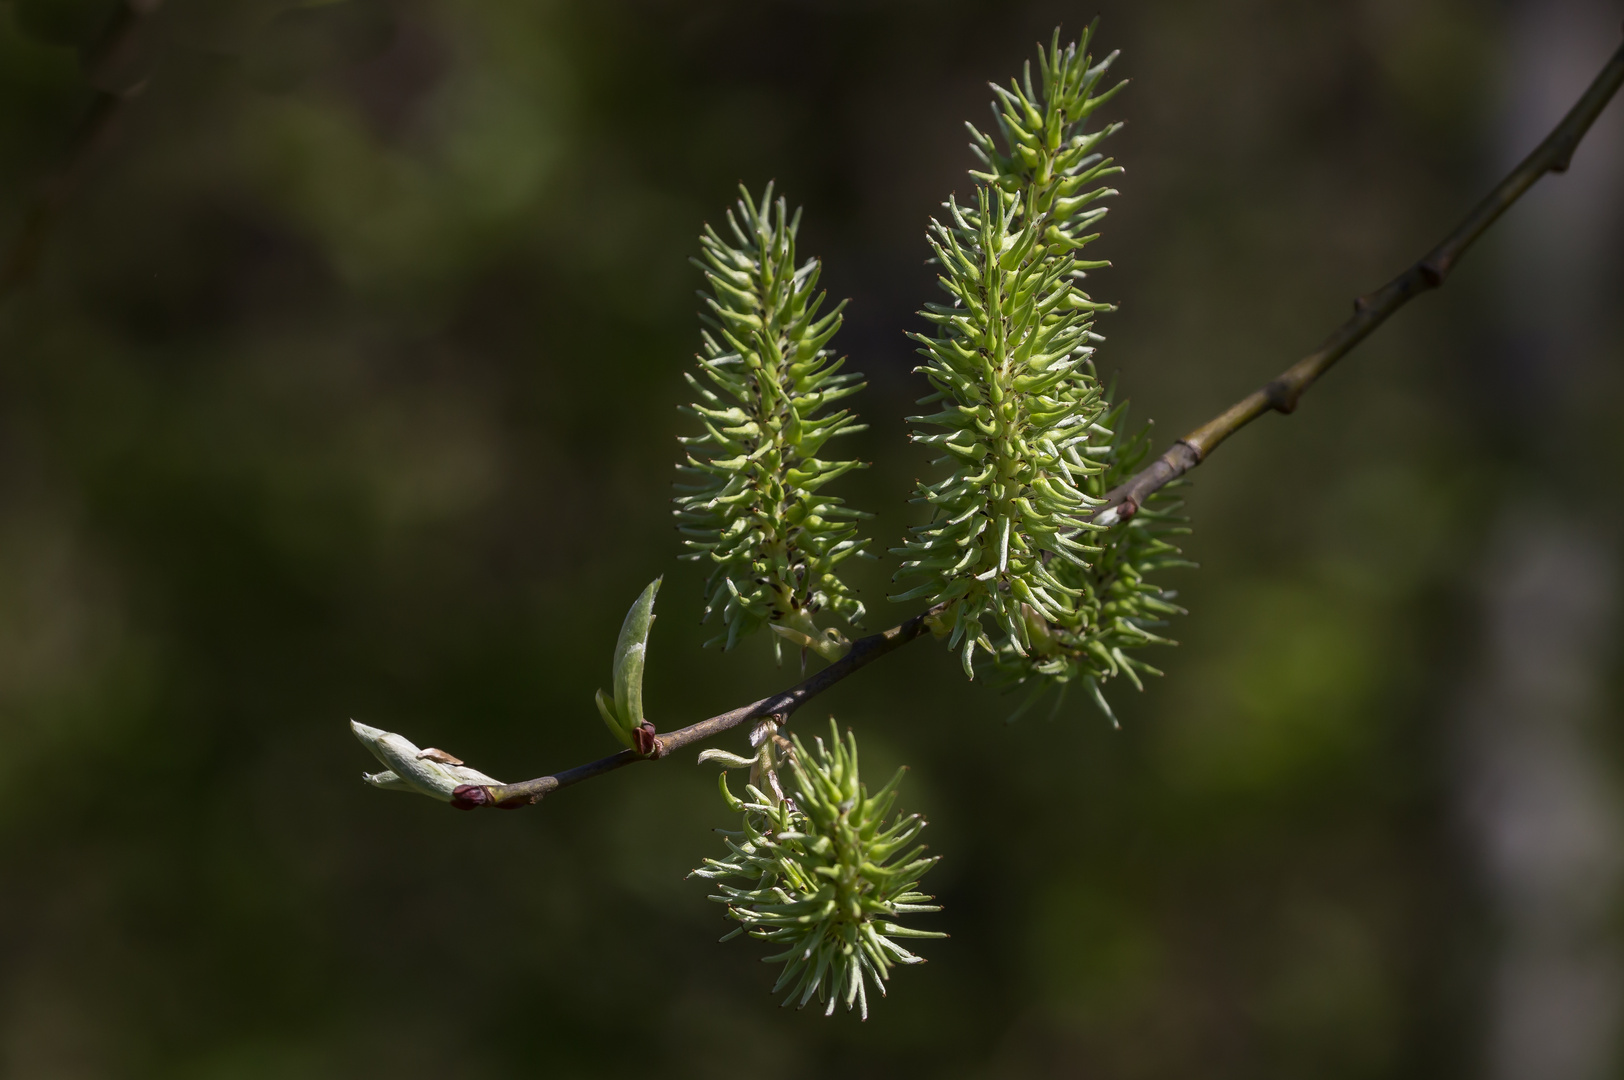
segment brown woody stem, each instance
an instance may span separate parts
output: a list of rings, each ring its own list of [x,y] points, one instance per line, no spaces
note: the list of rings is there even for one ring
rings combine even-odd
[[[1383,287],[1356,299],[1354,314],[1315,350],[1259,389],[1174,443],[1163,455],[1107,494],[1107,505],[1101,512],[1113,521],[1133,515],[1149,495],[1199,465],[1221,442],[1266,412],[1292,413],[1304,393],[1331,367],[1411,299],[1442,284],[1471,245],[1547,172],[1564,172],[1584,135],[1624,82],[1624,49],[1622,45],[1555,129],[1429,253]]]
[[[783,721],[801,706],[856,671],[926,633],[928,619],[946,609],[942,603],[887,630],[855,641],[844,657],[789,689],[673,731],[653,736],[653,749],[645,755],[629,749],[575,768],[518,783],[495,786],[466,786],[457,789],[452,804],[466,810],[485,805],[509,808],[536,802],[553,791],[641,761],[657,760],[677,750],[712,737],[747,722],[776,715]]]

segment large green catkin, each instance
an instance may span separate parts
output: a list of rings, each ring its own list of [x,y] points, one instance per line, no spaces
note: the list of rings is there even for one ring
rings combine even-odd
[[[694,260],[707,279],[699,373],[685,376],[699,399],[684,410],[699,420],[704,433],[680,440],[688,451],[677,489],[675,515],[691,560],[710,563],[705,615],[720,611],[727,630],[714,640],[728,648],[763,625],[773,625],[782,636],[833,659],[846,648],[835,628],[820,629],[814,616],[827,610],[856,626],[865,610],[837,573],[841,561],[864,552],[856,522],[868,516],[821,492],[829,482],[864,463],[819,457],[827,440],[864,429],[848,410],[825,411],[866,384],[826,347],[841,325],[843,302],[819,317],[824,295],[816,290],[820,264],[815,258],[796,266],[795,240],[801,214],[789,217],[784,199],[773,200],[771,183],[757,205],[746,189],[727,220],[731,241],[709,226],[701,238],[702,259]]]
[[[941,451],[951,474],[916,491],[933,514],[902,546],[898,581],[918,581],[892,598],[949,604],[940,621],[971,677],[979,650],[1006,679],[1045,686],[1082,680],[1109,714],[1098,685],[1110,677],[1155,670],[1123,653],[1124,648],[1163,640],[1149,630],[1175,608],[1161,590],[1144,582],[1144,574],[1177,559],[1155,506],[1146,507],[1140,523],[1105,526],[1092,520],[1139,439],[1130,439],[1095,372],[1093,316],[1111,305],[1094,301],[1080,288],[1088,270],[1104,265],[1078,257],[1106,208],[1095,203],[1115,192],[1100,182],[1122,171],[1097,148],[1120,124],[1084,131],[1089,118],[1120,86],[1096,94],[1115,53],[1096,64],[1085,52],[1093,27],[1081,42],[1062,48],[1057,31],[1050,49],[1039,48],[1037,85],[1029,64],[1020,83],[997,87],[993,113],[1002,143],[970,126],[973,149],[982,162],[973,207],[949,199],[944,220],[933,220],[928,236],[950,304],[927,304],[922,313],[934,332],[916,335],[935,411],[917,418],[913,440]]]

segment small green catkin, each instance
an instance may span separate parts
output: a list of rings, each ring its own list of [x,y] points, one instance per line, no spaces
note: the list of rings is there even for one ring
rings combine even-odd
[[[801,213],[789,217],[784,199],[773,200],[771,183],[757,205],[746,189],[727,219],[731,241],[709,226],[701,238],[702,259],[693,260],[707,278],[699,373],[685,375],[699,399],[683,410],[698,420],[704,433],[680,439],[688,452],[681,466],[674,513],[691,560],[710,563],[705,616],[720,611],[727,630],[712,641],[728,648],[763,625],[774,625],[782,636],[833,659],[844,649],[844,640],[834,628],[820,629],[813,616],[826,610],[857,626],[865,610],[836,571],[842,561],[865,552],[856,522],[869,516],[822,492],[825,485],[865,463],[818,457],[831,438],[864,430],[849,411],[826,409],[866,385],[827,346],[841,325],[844,301],[820,317],[824,294],[816,290],[821,265],[815,258],[796,266],[795,240]]]
[[[936,463],[951,465],[950,475],[917,488],[916,499],[933,511],[900,548],[899,582],[918,581],[892,598],[949,605],[938,621],[971,678],[979,651],[1003,680],[1044,688],[1081,681],[1109,716],[1099,685],[1113,676],[1155,671],[1122,650],[1164,640],[1153,632],[1175,608],[1171,595],[1144,580],[1148,572],[1181,562],[1166,536],[1177,527],[1166,500],[1153,501],[1127,522],[1108,525],[1094,521],[1111,486],[1128,475],[1123,463],[1142,458],[1145,437],[1125,432],[1125,409],[1113,405],[1095,372],[1093,317],[1112,305],[1092,300],[1080,285],[1088,271],[1107,264],[1078,257],[1106,208],[1095,204],[1116,192],[1100,182],[1123,171],[1097,149],[1121,124],[1084,130],[1093,113],[1123,85],[1096,93],[1116,53],[1096,63],[1086,53],[1093,26],[1080,42],[1061,48],[1058,30],[1049,49],[1039,48],[1037,85],[1029,63],[1021,81],[994,87],[994,119],[1003,144],[968,124],[981,163],[973,207],[948,200],[945,220],[933,220],[928,236],[950,304],[927,304],[922,313],[934,332],[914,335],[933,393],[920,401],[938,410],[915,418],[914,441],[942,452]]]
[[[1113,725],[1117,719],[1101,688],[1111,678],[1122,675],[1137,689],[1142,689],[1142,675],[1161,675],[1161,671],[1127,651],[1149,645],[1171,645],[1175,643],[1158,633],[1172,615],[1185,613],[1176,603],[1177,593],[1154,582],[1150,575],[1169,569],[1195,567],[1183,557],[1173,538],[1189,533],[1174,484],[1151,495],[1133,516],[1094,536],[1099,549],[1083,568],[1069,561],[1053,567],[1065,588],[1077,590],[1077,598],[1051,621],[1027,610],[1029,637],[1024,649],[1006,641],[996,650],[991,667],[995,684],[1027,689],[1027,697],[1009,719],[1016,719],[1053,687],[1059,690],[1054,706],[1057,710],[1072,687],[1080,685]],[[1150,457],[1150,425],[1143,425],[1127,436],[1127,402],[1116,404],[1101,423],[1114,433],[1105,458],[1106,469],[1084,483],[1085,493],[1097,499],[1132,476]]]
[[[795,780],[793,796],[784,799],[751,784],[743,801],[730,792],[725,771],[720,778],[721,793],[729,808],[742,814],[741,829],[721,831],[730,853],[725,859],[709,859],[690,875],[715,881],[719,892],[709,899],[727,906],[727,916],[741,924],[721,940],[747,933],[781,948],[763,962],[784,964],[773,993],[789,990],[783,1004],[803,1007],[815,997],[830,1016],[841,1003],[867,1019],[869,985],[884,995],[892,966],[924,962],[894,939],[947,937],[899,925],[898,917],[941,910],[916,888],[922,875],[939,860],[915,842],[926,823],[918,814],[890,816],[904,771],[900,769],[882,789],[871,795],[860,781],[856,738],[850,731],[844,740],[831,718],[829,743],[817,738],[811,753],[797,736],[787,762]]]

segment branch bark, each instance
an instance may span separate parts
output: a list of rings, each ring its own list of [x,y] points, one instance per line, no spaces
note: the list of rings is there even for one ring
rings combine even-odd
[[[1583,95],[1552,132],[1428,254],[1384,286],[1355,300],[1355,313],[1318,348],[1271,381],[1175,443],[1162,456],[1110,493],[1094,520],[1109,525],[1132,516],[1149,495],[1199,465],[1222,441],[1268,411],[1292,413],[1301,397],[1334,363],[1354,348],[1409,300],[1442,284],[1471,245],[1547,172],[1565,172],[1579,142],[1624,82],[1624,49],[1621,45]],[[846,656],[792,688],[666,734],[654,736],[649,754],[629,750],[571,769],[514,784],[457,787],[451,804],[463,810],[489,806],[507,809],[533,804],[552,792],[640,761],[657,759],[746,722],[775,715],[785,719],[807,701],[862,668],[924,634],[928,619],[946,609],[943,603],[888,630],[856,641]]]
[[[657,760],[677,750],[712,737],[749,721],[776,716],[782,723],[802,705],[860,669],[927,633],[929,619],[945,610],[948,605],[940,604],[880,633],[857,640],[844,657],[788,689],[668,733],[653,735],[651,751],[645,755],[629,749],[584,765],[518,783],[494,786],[465,785],[456,789],[451,804],[460,809],[473,809],[488,805],[508,810],[535,803],[553,791],[641,761]]]
[[[1107,495],[1107,503],[1095,520],[1110,525],[1135,513],[1149,495],[1198,466],[1225,439],[1267,412],[1293,413],[1302,395],[1331,367],[1411,299],[1443,284],[1470,246],[1547,172],[1565,172],[1580,141],[1624,82],[1624,48],[1620,47],[1557,127],[1429,253],[1383,287],[1354,300],[1354,314],[1314,351],[1254,392],[1174,443],[1165,453]]]

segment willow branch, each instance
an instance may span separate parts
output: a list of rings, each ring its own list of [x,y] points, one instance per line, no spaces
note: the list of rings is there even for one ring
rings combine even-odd
[[[31,277],[55,223],[123,106],[145,86],[143,80],[117,90],[98,85],[91,103],[71,135],[57,167],[39,184],[33,201],[24,212],[18,231],[0,255],[0,305]],[[127,0],[119,4],[97,44],[85,54],[83,65],[94,81],[103,85],[127,62],[136,45],[140,23],[157,5],[157,0]]]
[[[1380,289],[1355,299],[1354,314],[1316,349],[1274,379],[1174,443],[1164,454],[1106,495],[1107,504],[1095,519],[1105,525],[1131,516],[1152,493],[1198,466],[1225,439],[1269,411],[1291,414],[1303,394],[1338,361],[1414,297],[1442,285],[1471,245],[1547,172],[1565,173],[1576,147],[1624,81],[1624,47],[1620,47],[1554,130],[1428,254]]]
[[[867,665],[925,634],[929,619],[947,608],[943,603],[886,630],[855,641],[844,657],[786,690],[673,731],[652,736],[650,752],[642,754],[630,749],[577,767],[514,784],[487,786],[466,785],[456,789],[451,805],[463,810],[489,806],[507,809],[533,804],[552,792],[641,761],[658,760],[682,748],[713,737],[749,721],[774,717],[781,723],[805,703]]]
[[[1413,297],[1441,285],[1471,245],[1545,173],[1565,171],[1579,142],[1624,81],[1624,50],[1622,46],[1556,128],[1432,251],[1382,288],[1355,300],[1355,314],[1327,338],[1320,348],[1292,365],[1284,373],[1178,441],[1158,459],[1107,494],[1107,503],[1095,519],[1109,525],[1133,515],[1146,497],[1200,464],[1220,442],[1268,411],[1292,412],[1303,394],[1329,369]],[[668,733],[652,735],[647,754],[629,749],[587,764],[515,784],[457,787],[451,804],[465,810],[489,805],[507,809],[533,804],[552,792],[641,761],[654,760],[750,721],[771,717],[784,721],[800,706],[863,667],[925,634],[928,619],[948,606],[941,604],[881,633],[857,640],[845,657],[789,689]]]

